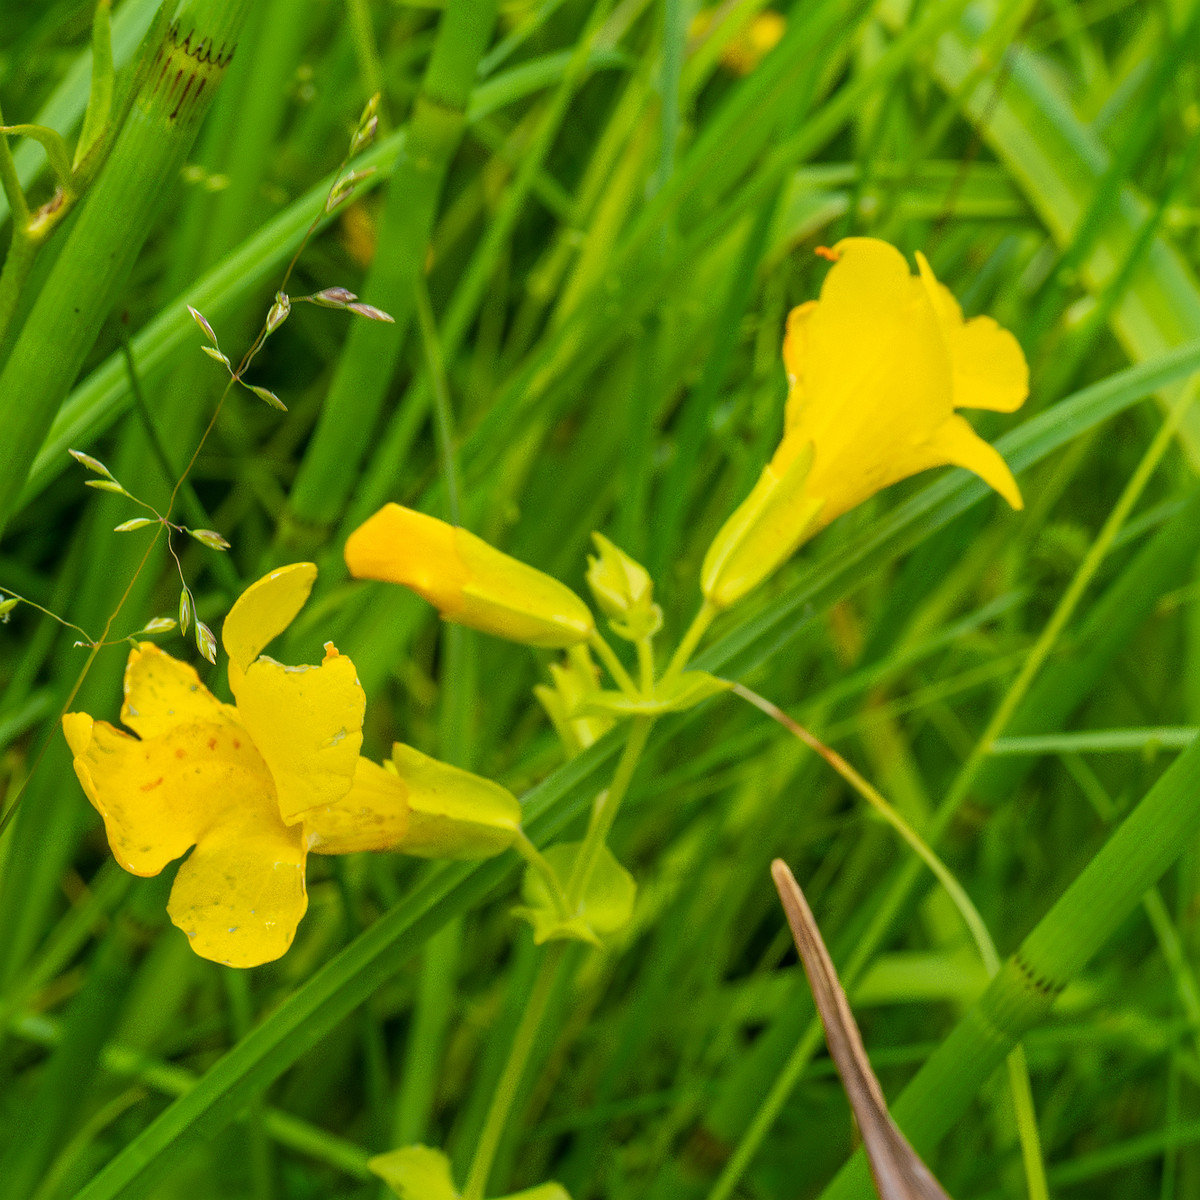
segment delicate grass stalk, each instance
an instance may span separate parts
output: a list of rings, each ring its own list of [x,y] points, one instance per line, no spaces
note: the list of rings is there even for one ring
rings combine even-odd
[[[627,792],[655,721],[653,717],[637,716],[631,721],[625,746],[610,786],[597,796],[585,838],[574,864],[566,889],[567,912],[574,913],[582,902],[596,860],[605,844],[614,821]]]
[[[1185,386],[1130,477],[1050,618],[976,743],[974,749],[957,774],[935,817],[934,837],[942,834],[967,795],[996,738],[1003,732],[1071,619],[1121,529],[1189,413],[1200,388],[1200,377],[1193,377]]]
[[[0,535],[6,525],[36,453],[133,264],[157,214],[162,199],[183,162],[236,47],[238,35],[248,13],[251,0],[188,0],[158,47],[154,70],[149,72],[103,171],[93,184],[67,240],[30,313],[0,375],[0,425],[6,432],[0,453]]]
[[[567,943],[557,941],[544,954],[515,1034],[503,1072],[497,1085],[475,1150],[467,1180],[462,1193],[462,1200],[483,1200],[494,1160],[539,1033],[563,960]]]

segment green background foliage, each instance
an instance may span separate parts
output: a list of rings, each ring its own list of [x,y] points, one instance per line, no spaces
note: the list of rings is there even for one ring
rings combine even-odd
[[[720,620],[696,664],[769,696],[847,756],[937,849],[978,907],[1006,964],[991,982],[955,909],[913,855],[816,756],[731,695],[659,722],[612,834],[613,851],[639,882],[634,920],[603,949],[567,947],[492,1178],[492,1195],[558,1179],[576,1200],[869,1197],[849,1120],[766,869],[777,854],[796,870],[845,979],[885,1093],[950,1193],[961,1199],[1029,1195],[1003,1056],[1023,1042],[1046,1173],[1054,1196],[1200,1198],[1200,747],[1200,409],[1190,403],[1200,357],[1198,4],[1182,0],[781,1],[786,37],[747,77],[720,64],[720,43],[763,3],[731,0],[713,38],[694,36],[688,0],[445,0],[184,0],[179,25],[237,46],[229,71],[186,122],[137,99],[99,174],[33,262],[0,353],[0,584],[97,635],[133,580],[150,534],[110,532],[138,512],[124,499],[87,491],[68,446],[99,456],[131,491],[161,507],[199,440],[225,382],[184,305],[201,310],[235,359],[249,343],[326,192],[367,97],[381,91],[381,128],[353,202],[322,218],[289,290],[348,287],[396,317],[394,327],[298,305],[248,377],[284,399],[285,415],[238,391],[228,399],[179,499],[178,518],[229,538],[228,555],[178,544],[200,618],[216,629],[240,589],[276,564],[311,557],[322,569],[315,597],[275,653],[286,662],[318,661],[326,639],[353,657],[368,696],[366,751],[380,759],[395,738],[499,780],[523,798],[531,839],[575,840],[622,747],[619,730],[568,763],[531,694],[550,656],[446,628],[408,592],[347,580],[340,547],[356,524],[389,499],[444,515],[580,590],[593,528],[652,568],[670,643],[693,616],[702,553],[777,443],[786,386],[778,352],[787,309],[816,295],[827,265],[812,249],[860,233],[924,251],[970,315],[987,312],[1016,333],[1032,366],[1032,396],[1019,414],[976,421],[1018,473],[1027,509],[1016,515],[964,471],[943,471],[902,483],[833,524],[767,586]],[[171,876],[135,881],[116,866],[72,771],[56,719],[85,661],[75,633],[22,603],[0,629],[0,799],[17,813],[0,839],[0,1188],[6,1200],[381,1197],[367,1158],[413,1141],[445,1148],[461,1185],[542,953],[508,911],[518,897],[519,858],[447,866],[380,854],[310,862],[310,911],[285,959],[241,973],[196,958],[164,914]],[[0,4],[0,94],[6,121],[48,123],[73,141],[88,97],[91,3]],[[179,578],[160,545],[132,586],[114,634],[176,609]],[[112,15],[119,98],[157,4],[121,0]],[[124,652],[101,650],[73,706],[115,721]],[[13,139],[14,167],[36,209],[54,190],[41,147]],[[445,484],[432,360],[443,363],[461,493]]]

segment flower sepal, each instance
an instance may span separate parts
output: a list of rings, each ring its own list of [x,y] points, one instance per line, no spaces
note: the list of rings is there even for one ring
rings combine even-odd
[[[804,492],[814,460],[814,445],[809,441],[779,475],[775,461],[766,466],[752,492],[724,524],[707,551],[701,568],[701,591],[716,608],[725,609],[738,601],[784,563],[815,528],[825,501]]]
[[[411,1145],[374,1157],[367,1162],[368,1168],[384,1182],[400,1200],[459,1200],[460,1194],[454,1186],[449,1159],[443,1152],[421,1145]],[[557,1181],[544,1184],[499,1198],[497,1200],[571,1200],[569,1194]]]
[[[605,690],[583,697],[575,711],[571,713],[572,717],[607,715],[615,717],[656,716],[687,710],[712,697],[733,688],[733,683],[701,671],[686,671],[681,674],[659,682],[649,696],[633,697],[618,691]]]
[[[603,945],[604,939],[627,925],[632,916],[637,887],[634,878],[617,860],[607,846],[601,846],[593,863],[582,898],[573,912],[564,912],[561,902],[553,893],[543,873],[533,866],[527,867],[522,884],[523,904],[511,910],[513,916],[528,921],[532,928],[535,943],[539,945],[552,940],[578,940],[597,946]],[[559,843],[544,852],[544,860],[559,882],[559,894],[565,894],[583,842]]]
[[[391,759],[383,765],[405,785],[408,808],[408,831],[391,848],[401,853],[418,857],[476,860],[491,857],[509,848],[521,833],[521,806],[515,796],[502,786],[483,777],[439,761],[401,743],[395,743]]]

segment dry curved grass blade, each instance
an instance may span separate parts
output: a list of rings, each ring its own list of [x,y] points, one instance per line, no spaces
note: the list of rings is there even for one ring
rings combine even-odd
[[[774,859],[770,869],[778,891],[825,1030],[827,1043],[860,1129],[874,1184],[881,1200],[951,1200],[907,1140],[889,1114],[886,1101],[866,1055],[857,1025],[808,903],[790,869],[781,859]]]

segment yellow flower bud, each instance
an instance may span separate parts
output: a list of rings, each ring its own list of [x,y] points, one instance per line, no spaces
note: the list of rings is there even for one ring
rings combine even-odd
[[[621,636],[634,641],[654,635],[662,626],[662,611],[653,601],[653,583],[647,570],[603,535],[595,532],[591,535],[599,552],[599,557],[588,556],[587,582],[597,603],[610,619],[613,629]]]
[[[587,640],[595,630],[594,619],[586,604],[561,582],[501,552],[464,529],[393,503],[385,506],[350,535],[344,551],[352,575],[405,585],[439,609],[443,619],[507,639],[539,647],[562,648]]]

